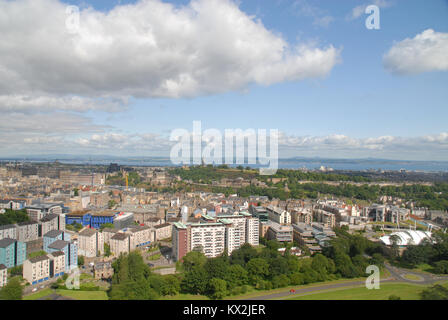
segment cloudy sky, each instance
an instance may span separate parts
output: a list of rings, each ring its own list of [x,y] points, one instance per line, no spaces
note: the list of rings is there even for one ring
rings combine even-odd
[[[46,0],[0,0],[0,111],[3,116],[0,125],[0,156],[48,154],[101,154],[131,156],[169,155],[173,142],[169,141],[170,131],[180,128],[192,130],[193,121],[201,120],[203,129],[278,129],[280,133],[280,157],[301,156],[309,157],[360,158],[365,157],[416,160],[448,160],[448,1],[394,0],[271,0],[143,0],[139,1],[93,0],[72,1]],[[366,7],[372,3],[380,8],[380,30],[366,29]],[[79,6],[79,20],[74,10],[73,5]]]

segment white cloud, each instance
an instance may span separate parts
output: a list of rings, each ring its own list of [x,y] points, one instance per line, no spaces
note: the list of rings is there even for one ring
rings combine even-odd
[[[412,38],[407,38],[395,44],[385,55],[383,59],[384,68],[393,73],[402,75],[411,74],[415,74],[434,71],[448,71],[448,33],[436,32],[430,28]]]
[[[60,97],[55,95],[51,96],[29,95],[2,95],[0,98],[0,111],[9,112],[42,112],[58,110],[80,112],[85,112],[93,110],[108,111],[108,112],[121,111],[124,109],[127,104],[127,99],[116,99],[102,98],[100,99],[88,98],[77,96],[64,96]]]
[[[448,159],[448,133],[442,133],[435,135],[431,135],[416,137],[408,137],[386,136],[363,138],[355,138],[344,135],[336,134],[325,136],[290,136],[283,133],[280,137],[279,142],[279,149],[289,156],[313,156],[336,157],[346,158],[365,157],[400,159],[431,160],[444,160]]]
[[[443,132],[439,134],[413,137],[386,136],[363,138],[356,138],[341,134],[336,134],[324,136],[298,136],[281,133],[279,137],[279,157],[292,157],[296,156],[311,157],[317,156],[332,158],[362,158],[367,157],[406,160],[448,160],[448,132]],[[99,132],[87,132],[81,137],[76,137],[69,134],[50,132],[46,134],[37,134],[33,131],[24,131],[19,134],[1,133],[0,138],[0,151],[3,155],[32,154],[42,154],[46,152],[77,154],[101,154],[125,156],[150,156],[155,155],[168,156],[171,148],[176,142],[170,141],[167,135],[148,133],[139,134],[135,133]]]
[[[267,85],[280,82],[327,76],[339,59],[340,51],[332,46],[322,48],[301,44],[289,44],[279,35],[265,28],[261,21],[242,12],[234,2],[229,0],[194,0],[186,6],[177,6],[157,0],[143,0],[133,4],[116,6],[110,12],[101,12],[89,7],[81,10],[79,34],[70,34],[66,28],[66,5],[56,0],[22,0],[12,1],[0,0],[0,27],[2,40],[0,44],[0,95],[11,101],[11,96],[39,96],[46,97],[79,95],[85,97],[190,97],[244,89],[252,83]],[[79,109],[70,101],[63,101],[62,108]],[[48,105],[56,104],[49,100]]]
[[[296,11],[297,14],[301,16],[309,17],[313,19],[313,25],[321,27],[327,27],[334,21],[334,17],[328,14],[327,11],[320,8],[316,6],[312,5],[306,0],[295,0],[292,6]]]
[[[89,133],[103,131],[106,127],[95,125],[92,123],[90,118],[75,114],[62,112],[44,113],[36,113],[32,115],[25,113],[17,113],[16,112],[5,114],[0,125],[0,135],[5,135],[6,133],[15,134],[21,134],[25,133],[30,134],[39,134],[43,135],[50,134],[55,135]]]

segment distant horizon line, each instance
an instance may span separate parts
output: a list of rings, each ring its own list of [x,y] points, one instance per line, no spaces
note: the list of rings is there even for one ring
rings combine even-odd
[[[112,160],[143,160],[147,159],[170,160],[169,156],[128,156],[106,155],[97,155],[75,154],[53,154],[43,155],[17,155],[0,157],[0,161],[10,161],[42,160],[55,160],[53,161],[62,160],[60,161],[68,160],[75,160],[88,161],[101,160],[105,161]],[[345,161],[379,161],[402,162],[429,162],[448,163],[448,160],[423,160],[401,159],[375,158],[371,157],[357,158],[345,158],[314,156],[310,157],[300,156],[294,156],[290,157],[279,157],[278,161],[297,160],[322,160]],[[233,165],[239,165],[238,163],[232,163],[228,164],[223,162],[222,164]],[[240,165],[250,165],[251,164],[244,163]],[[248,160],[246,156],[244,160]]]

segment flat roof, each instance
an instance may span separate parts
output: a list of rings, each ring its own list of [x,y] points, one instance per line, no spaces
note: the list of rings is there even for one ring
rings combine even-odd
[[[46,237],[54,238],[56,237],[64,233],[62,232],[64,231],[58,230],[52,230],[48,232],[43,236]]]
[[[35,257],[29,259],[30,262],[35,263],[46,260],[49,260],[49,257],[47,255],[44,255]]]
[[[8,238],[5,238],[0,240],[0,248],[4,248],[7,247],[16,242],[16,240]]]
[[[116,233],[115,235],[110,238],[113,240],[124,240],[129,237],[127,236],[129,235],[127,235],[123,233]]]
[[[97,232],[96,230],[88,228],[85,229],[79,233],[79,236],[87,236],[89,237],[96,234]]]
[[[70,212],[72,213],[67,213],[66,216],[83,216],[91,213],[89,212]]]
[[[56,240],[47,247],[49,248],[61,250],[66,247],[66,246],[70,244],[70,242],[62,240]]]

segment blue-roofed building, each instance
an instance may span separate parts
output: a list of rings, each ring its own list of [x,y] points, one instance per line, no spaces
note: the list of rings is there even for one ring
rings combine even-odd
[[[114,220],[116,215],[114,213],[104,212],[102,213],[96,213],[92,215],[91,214],[90,222],[90,226],[93,228],[98,229],[104,224],[114,224]]]
[[[15,240],[15,239],[7,238],[0,240],[0,264],[4,264],[7,268],[11,268],[17,266],[22,265],[26,258],[26,243]]]
[[[69,225],[76,223],[80,224],[84,226],[90,226],[91,214],[87,212],[73,212],[71,213],[67,213],[65,217],[66,219],[66,225],[71,224]]]

